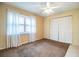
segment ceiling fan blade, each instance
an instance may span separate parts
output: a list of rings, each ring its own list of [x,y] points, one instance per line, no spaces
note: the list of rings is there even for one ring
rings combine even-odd
[[[47,7],[43,7],[45,8],[40,8],[43,10],[47,9]]]
[[[59,8],[59,6],[55,6],[57,7],[49,7],[52,9]]]
[[[59,6],[55,6],[57,7],[49,7],[41,8],[42,10],[51,9],[59,8]]]
[[[48,1],[46,4],[47,7],[50,7],[50,3]]]

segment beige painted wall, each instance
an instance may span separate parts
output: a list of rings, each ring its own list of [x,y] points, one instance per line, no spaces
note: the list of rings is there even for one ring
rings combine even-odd
[[[0,49],[5,49],[6,47],[6,38],[5,40],[6,36],[5,34],[6,32],[5,28],[6,30],[6,22],[5,17],[6,19],[6,13],[5,15],[6,12],[3,7],[1,3],[0,5]]]
[[[7,19],[6,19],[6,11],[7,11],[7,8],[11,9],[22,14],[27,16],[35,16],[36,17],[36,31],[37,33],[36,33],[37,36],[36,37],[37,37],[37,39],[39,40],[39,39],[42,39],[43,38],[43,20],[44,18],[42,16],[40,16],[33,13],[30,13],[30,12],[23,10],[19,8],[17,8],[12,6],[8,6],[9,5],[3,4],[4,3],[0,4],[0,49],[4,49],[6,47],[6,21]],[[24,38],[27,38],[27,41],[28,41],[28,37],[27,36],[24,36],[22,35],[21,39],[22,38],[21,41],[23,41],[24,43],[25,39]],[[22,40],[23,39],[23,40]]]
[[[45,19],[44,17],[44,38],[48,38],[49,40],[50,32],[50,17],[46,17]]]
[[[29,39],[29,35],[22,34],[20,37],[20,44],[23,44],[28,43]]]
[[[72,33],[73,31],[72,36],[73,36],[72,39],[72,44],[75,45],[79,45],[79,9],[73,9],[75,10],[71,10],[67,11],[57,14],[52,15],[47,17],[45,21],[44,19],[44,22],[48,22],[44,25],[48,27],[45,28],[46,32],[50,34],[49,32],[49,28],[50,20],[54,18],[66,16],[72,15]],[[45,32],[44,34],[48,36]]]

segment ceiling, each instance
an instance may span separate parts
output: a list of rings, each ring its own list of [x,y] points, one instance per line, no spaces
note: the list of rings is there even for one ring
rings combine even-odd
[[[5,2],[6,4],[18,7],[19,8],[23,9],[36,14],[43,16],[48,16],[44,14],[42,14],[42,9],[40,9],[46,6],[46,2]],[[58,13],[62,12],[66,10],[71,10],[72,9],[79,8],[79,2],[50,2],[50,4],[52,7],[57,5],[61,7],[53,9],[55,12],[53,13]]]

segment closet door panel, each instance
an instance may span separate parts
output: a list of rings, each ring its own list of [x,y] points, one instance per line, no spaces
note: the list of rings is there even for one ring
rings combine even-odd
[[[68,43],[72,43],[72,17],[70,16],[71,17],[66,17],[65,20],[65,25],[66,23],[65,28],[65,42]]]
[[[60,42],[71,43],[72,41],[72,25],[71,21],[72,23],[71,19],[72,20],[70,16],[68,17],[64,17],[60,19],[59,26],[59,40]]]
[[[65,22],[64,18],[60,18],[59,21],[59,41],[61,42],[65,42]]]
[[[50,32],[50,39],[58,41],[58,21],[54,19],[54,20],[51,21]]]

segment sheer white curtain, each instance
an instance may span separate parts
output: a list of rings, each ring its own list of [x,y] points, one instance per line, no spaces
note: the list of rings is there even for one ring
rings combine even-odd
[[[18,22],[19,24],[19,18],[18,14],[14,13],[16,12],[10,12],[10,11],[6,14],[8,14],[7,19],[7,48],[11,47],[15,47],[19,46],[20,42],[19,44],[19,38],[20,36]]]
[[[29,36],[29,42],[37,41],[36,40],[36,18],[33,16],[27,16],[26,18],[26,22],[25,22],[27,26],[26,27],[26,32]]]
[[[20,38],[22,34],[27,35],[29,35],[29,42],[32,42],[36,40],[36,18],[33,16],[25,16],[12,11],[7,11],[7,16],[8,14],[7,19],[7,48],[20,46],[21,45],[20,42]]]
[[[31,31],[30,33],[30,37],[29,41],[31,42],[36,41],[36,21],[35,17],[30,16],[32,17],[30,17],[31,21],[31,29],[30,27]]]

